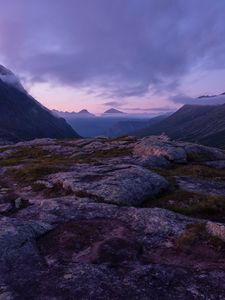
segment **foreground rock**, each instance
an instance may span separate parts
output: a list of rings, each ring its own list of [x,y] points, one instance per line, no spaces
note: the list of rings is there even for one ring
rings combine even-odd
[[[214,181],[203,180],[189,177],[176,177],[176,182],[179,188],[181,188],[181,189],[189,192],[200,193],[208,195],[225,196],[225,183]]]
[[[130,165],[117,165],[113,166],[105,165],[99,166],[81,165],[77,165],[73,172],[60,173],[48,176],[48,184],[59,185],[66,190],[71,190],[76,194],[80,194],[87,195],[94,198],[99,202],[111,203],[130,206],[142,204],[145,200],[158,195],[164,191],[169,187],[169,183],[164,178],[157,174],[149,171],[143,167]]]
[[[140,140],[130,137],[112,140],[103,138],[59,141],[46,139],[0,147],[0,299],[47,300],[82,299],[172,299],[225,299],[225,231],[224,227],[225,203],[225,172],[223,166],[225,159],[223,151],[194,144],[171,141],[162,137],[150,137]]]
[[[142,156],[153,156],[164,157],[168,160],[177,163],[185,163],[188,161],[195,161],[199,162],[206,161],[225,161],[225,153],[218,149],[200,145],[188,143],[171,141],[165,136],[153,136],[144,138],[137,143],[134,148],[134,154]]]
[[[90,199],[81,200],[69,198],[38,201],[35,206],[30,207],[17,214],[17,221],[13,218],[5,218],[0,221],[1,229],[0,235],[1,247],[0,277],[1,283],[4,287],[2,297],[9,295],[13,299],[124,299],[128,296],[133,299],[222,299],[225,295],[225,259],[219,259],[215,251],[210,253],[210,257],[200,255],[199,251],[206,251],[204,243],[200,249],[192,243],[191,247],[192,251],[191,255],[184,249],[178,249],[175,241],[185,234],[187,226],[197,222],[193,219],[184,217],[162,209],[150,209],[120,208],[112,205],[92,203]]]

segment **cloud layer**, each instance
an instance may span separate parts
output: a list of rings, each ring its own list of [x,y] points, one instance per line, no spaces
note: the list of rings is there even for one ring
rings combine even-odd
[[[178,87],[183,77],[196,67],[204,69],[225,69],[225,0],[172,0],[168,1],[162,0],[41,0],[0,0],[0,52],[5,62],[33,82],[51,82],[78,87],[89,87],[104,89],[109,95],[118,97],[143,96],[150,90],[155,93],[164,92]]]

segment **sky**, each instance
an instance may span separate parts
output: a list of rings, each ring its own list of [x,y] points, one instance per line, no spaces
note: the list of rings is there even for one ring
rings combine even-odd
[[[9,68],[20,77],[27,90],[38,100],[47,107],[65,111],[76,111],[86,108],[95,113],[99,113],[111,107],[128,112],[164,112],[176,109],[188,100],[204,94],[219,94],[225,92],[225,0],[98,0],[0,0],[0,63]]]

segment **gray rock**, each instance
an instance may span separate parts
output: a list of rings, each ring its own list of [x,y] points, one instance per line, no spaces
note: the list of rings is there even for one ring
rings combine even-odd
[[[225,228],[224,224],[212,222],[208,221],[206,224],[206,228],[209,234],[213,235],[213,236],[217,237],[223,241],[225,242]]]
[[[201,164],[207,166],[211,168],[222,170],[225,169],[225,160],[217,160],[215,161],[209,161],[201,162]]]
[[[73,191],[74,193],[87,195],[95,197],[97,201],[101,202],[112,203],[120,205],[129,205],[127,206],[139,205],[147,199],[155,196],[161,193],[169,187],[167,180],[155,173],[151,172],[143,167],[131,165],[116,165],[112,166],[106,165],[101,166],[83,165],[77,165],[72,172],[61,173],[50,175],[47,180],[51,183],[61,185],[64,189]]]
[[[144,138],[134,146],[134,148],[133,152],[135,155],[142,156],[154,156],[163,157],[171,161],[178,163],[185,163],[187,160],[187,158],[185,150],[181,147],[177,146],[175,142],[173,143],[166,141],[163,139],[159,137],[153,137],[155,136],[151,137]]]
[[[225,295],[225,271],[218,266],[208,269],[183,266],[178,253],[174,254],[177,259],[177,265],[161,256],[156,259],[155,253],[159,250],[165,254],[173,248],[173,241],[183,234],[187,225],[199,221],[161,209],[151,209],[123,208],[112,205],[86,202],[76,199],[59,199],[42,200],[26,209],[19,212],[16,220],[5,219],[0,221],[0,280],[6,280],[11,285],[2,291],[2,295],[15,295],[16,299],[115,299],[171,299],[223,299]],[[50,222],[55,225],[47,225],[46,221]],[[204,260],[204,256],[199,257]]]
[[[222,151],[218,149],[201,145],[193,144],[189,144],[185,145],[185,150],[187,154],[189,160],[194,161],[201,161],[220,160],[225,160],[225,153]]]
[[[12,208],[12,204],[10,203],[2,203],[4,204],[0,204],[0,214],[4,214],[9,212]]]
[[[184,177],[174,177],[176,178],[176,182],[179,188],[186,191],[191,192],[206,194],[207,195],[208,194],[225,197],[225,183],[210,180],[204,180],[186,176],[187,177],[183,176]]]
[[[22,205],[22,197],[21,199],[20,197],[16,199],[15,202],[15,207],[16,209],[20,209]]]

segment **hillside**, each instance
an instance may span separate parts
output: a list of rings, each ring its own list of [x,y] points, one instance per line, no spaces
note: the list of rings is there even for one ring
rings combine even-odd
[[[40,104],[26,92],[17,78],[13,73],[2,66],[0,66],[0,142],[5,143],[6,141],[15,142],[23,140],[30,140],[36,138],[67,138],[78,137],[75,131],[68,125],[64,119],[55,116],[46,108]]]
[[[172,115],[159,123],[155,125],[147,127],[135,133],[135,135],[140,136],[155,135],[163,133],[174,139],[195,142],[201,143],[206,145],[220,147],[225,148],[225,104],[217,106],[186,105],[184,106]]]

